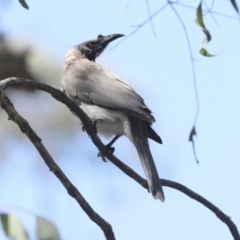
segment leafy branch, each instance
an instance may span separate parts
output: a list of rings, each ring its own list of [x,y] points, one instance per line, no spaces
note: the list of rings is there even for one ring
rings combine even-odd
[[[153,34],[156,38],[156,34],[152,20],[168,7],[170,7],[177,18],[184,32],[188,48],[189,53],[189,57],[191,64],[193,82],[194,92],[195,92],[196,110],[194,122],[189,135],[188,140],[192,143],[192,147],[193,153],[196,163],[199,163],[197,156],[195,145],[195,141],[194,137],[197,136],[196,126],[199,114],[200,108],[198,93],[196,74],[195,65],[195,59],[194,59],[190,40],[188,31],[186,26],[180,14],[175,6],[180,6],[191,9],[196,10],[197,19],[196,20],[197,25],[201,28],[204,33],[206,37],[203,41],[202,46],[200,50],[200,54],[206,57],[211,57],[215,56],[211,54],[205,49],[205,47],[211,39],[211,35],[205,26],[203,19],[203,14],[211,14],[212,18],[217,25],[217,22],[214,16],[216,14],[224,16],[222,17],[227,17],[239,20],[239,18],[227,15],[223,13],[216,12],[212,10],[214,5],[214,0],[213,0],[210,9],[204,0],[200,2],[197,8],[189,5],[184,4],[179,0],[174,1],[166,0],[166,3],[162,6],[156,11],[152,15],[150,12],[150,8],[148,0],[145,0],[149,16],[146,20],[139,24],[135,25],[135,29],[128,34],[120,41],[109,50],[111,50],[115,48],[130,37],[139,31],[143,27],[149,23],[151,26]],[[235,0],[229,0],[238,14],[239,12],[237,4]],[[201,8],[203,3],[208,10]]]

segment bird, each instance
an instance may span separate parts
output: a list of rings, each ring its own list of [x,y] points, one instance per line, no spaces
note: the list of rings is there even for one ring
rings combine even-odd
[[[94,124],[99,135],[108,138],[113,137],[112,141],[106,146],[115,151],[111,147],[116,140],[121,136],[125,135],[134,145],[138,153],[147,181],[150,191],[155,199],[158,199],[163,202],[165,198],[161,182],[149,146],[148,138],[153,140],[162,145],[162,140],[158,134],[152,129],[151,125],[155,120],[150,109],[145,105],[144,100],[128,83],[106,67],[96,62],[95,61],[111,42],[124,36],[123,34],[114,34],[103,36],[100,33],[96,39],[86,41],[72,48],[66,53],[63,73],[60,81],[63,92],[71,99],[78,104]]]

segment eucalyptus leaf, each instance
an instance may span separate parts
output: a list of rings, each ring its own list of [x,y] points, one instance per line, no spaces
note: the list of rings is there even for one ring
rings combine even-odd
[[[214,57],[215,55],[210,54],[205,48],[201,48],[199,52],[200,52],[200,54],[206,57]]]
[[[23,7],[28,10],[29,8],[29,7],[26,2],[25,0],[19,0],[19,1],[22,6]]]
[[[28,236],[21,222],[17,216],[12,213],[7,213],[9,214],[0,214],[1,221],[5,235],[11,239],[18,240],[29,240]]]
[[[239,13],[239,10],[237,4],[235,0],[230,0],[232,5],[233,5],[233,6],[237,13]]]
[[[210,40],[211,42],[211,36],[210,32],[206,29],[203,19],[202,8],[202,4],[201,1],[197,9],[197,19],[195,20],[196,24],[200,27],[206,36],[206,37],[203,41],[202,47],[204,47]]]
[[[9,231],[8,218],[8,214],[0,214],[0,217],[3,229],[6,236],[9,237]]]
[[[216,55],[213,55],[206,51],[204,47],[210,42],[212,38],[210,33],[205,26],[203,19],[202,7],[202,3],[201,1],[197,9],[196,16],[197,14],[197,19],[195,21],[197,25],[201,28],[204,33],[206,37],[204,39],[202,43],[202,47],[199,52],[201,52],[199,53],[206,57],[212,57]]]
[[[42,217],[37,217],[36,229],[37,237],[38,240],[60,240],[60,236],[58,231],[56,227],[53,223],[46,219]]]

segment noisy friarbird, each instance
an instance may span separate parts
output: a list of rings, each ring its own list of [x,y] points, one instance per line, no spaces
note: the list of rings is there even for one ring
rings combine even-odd
[[[145,104],[143,98],[126,82],[106,67],[100,64],[95,62],[96,58],[101,54],[110,42],[124,36],[121,34],[112,34],[107,36],[99,35],[97,39],[86,41],[69,50],[65,57],[64,71],[61,80],[61,85],[63,90],[69,98],[76,102],[79,106],[88,116],[92,122],[96,124],[97,133],[108,138],[115,137],[109,146],[120,136],[125,135],[133,144],[137,151],[151,192],[154,198],[164,201],[164,195],[160,179],[149,147],[148,137],[161,144],[162,142],[161,137],[150,127],[155,120],[150,110]]]

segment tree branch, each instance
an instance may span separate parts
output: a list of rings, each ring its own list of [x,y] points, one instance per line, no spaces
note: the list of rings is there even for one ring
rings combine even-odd
[[[17,123],[22,131],[28,136],[38,150],[45,162],[62,183],[68,191],[69,194],[76,199],[79,204],[92,220],[98,224],[102,229],[107,239],[115,239],[110,225],[107,223],[96,213],[93,210],[77,190],[71,183],[60,169],[55,163],[45,148],[42,144],[40,139],[25,120],[17,113],[9,99],[7,98],[2,89],[4,89],[9,86],[18,86],[37,89],[50,93],[55,99],[63,103],[80,118],[86,130],[92,141],[101,153],[107,153],[107,150],[104,145],[96,134],[96,130],[86,114],[79,108],[77,104],[70,99],[62,92],[46,84],[22,78],[9,78],[4,80],[0,81],[0,102],[2,107],[8,114],[10,119],[11,119]],[[232,235],[235,240],[240,240],[240,236],[237,227],[232,221],[230,217],[225,214],[218,208],[206,199],[184,186],[178,183],[169,180],[161,179],[161,185],[176,189],[202,204],[214,213],[215,213],[218,218],[227,225]],[[133,179],[143,187],[148,190],[147,181],[140,176],[132,169],[126,165],[113,155],[105,155],[110,161],[127,175]]]
[[[232,235],[235,240],[240,240],[240,237],[239,232],[236,226],[229,216],[222,212],[222,211],[209,201],[195,192],[193,191],[181,184],[176,182],[164,179],[161,179],[161,183],[163,187],[164,186],[172,188],[177,190],[185,194],[203,205],[214,213],[215,213],[218,218],[227,225]],[[147,181],[140,176],[132,169],[126,165],[113,155],[111,155],[107,157],[113,164],[119,168],[127,175],[133,179],[146,189],[148,189],[148,186]]]
[[[5,95],[4,91],[0,89],[0,103],[2,108],[6,111],[8,115],[10,120],[14,121],[19,127],[23,133],[27,135],[30,140],[38,151],[49,168],[61,182],[63,184],[70,196],[72,196],[78,203],[91,220],[95,222],[103,231],[107,240],[115,240],[115,238],[111,225],[107,222],[99,215],[94,211],[78,190],[70,181],[67,177],[58,166],[50,155],[47,150],[42,143],[41,140],[38,136],[33,130],[30,126],[28,122],[23,118],[19,114],[15,109],[12,103],[9,98]]]

